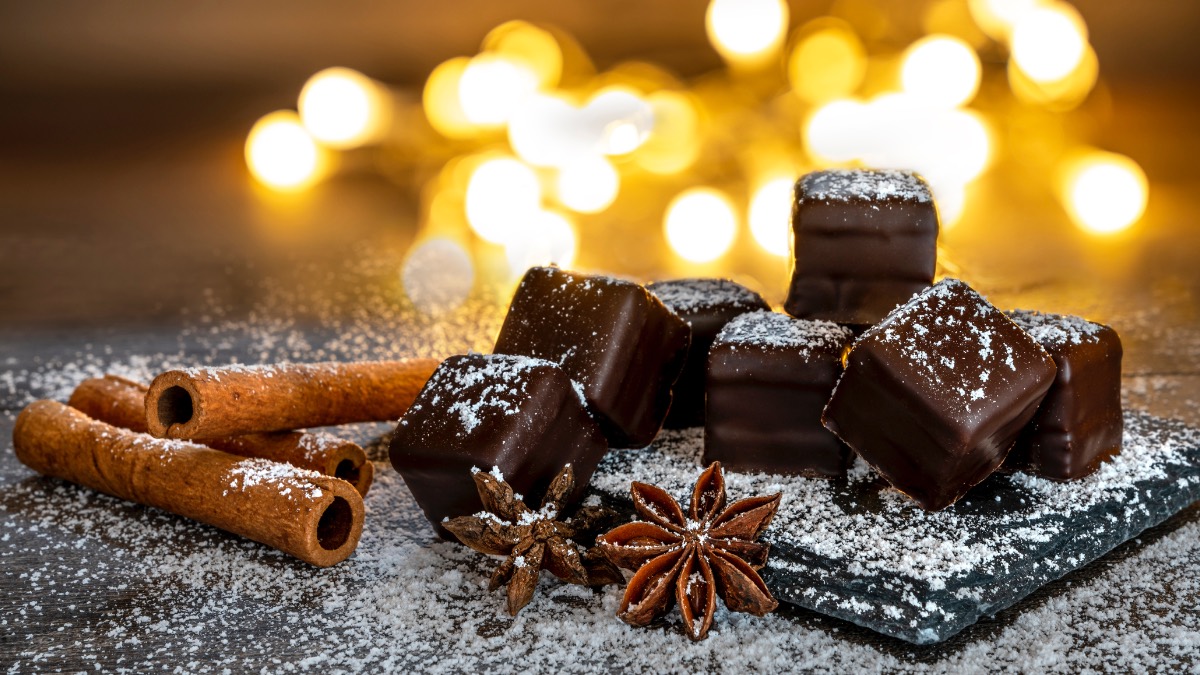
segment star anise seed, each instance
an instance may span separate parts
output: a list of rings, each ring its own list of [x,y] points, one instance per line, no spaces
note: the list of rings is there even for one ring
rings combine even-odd
[[[718,595],[730,610],[761,616],[774,610],[778,604],[756,571],[766,564],[769,545],[756,541],[774,517],[781,500],[780,494],[742,499],[727,506],[723,474],[719,462],[714,462],[698,477],[687,514],[667,492],[655,486],[633,481],[631,491],[636,511],[646,520],[626,523],[597,538],[597,547],[617,566],[636,571],[627,588],[617,615],[631,625],[645,626],[678,602],[688,636],[695,641],[705,638],[712,623]]]
[[[573,471],[568,463],[553,479],[538,511],[530,510],[505,481],[491,473],[473,469],[472,474],[485,510],[472,516],[457,517],[443,522],[444,527],[470,548],[487,554],[507,556],[491,577],[489,585],[490,592],[507,585],[507,605],[509,613],[514,616],[531,600],[541,571],[545,569],[568,583],[593,586],[620,582],[622,577],[618,569],[603,556],[591,551],[581,553],[573,538],[595,529],[611,517],[611,511],[599,506],[580,507],[572,518],[560,520],[566,500],[574,485]]]

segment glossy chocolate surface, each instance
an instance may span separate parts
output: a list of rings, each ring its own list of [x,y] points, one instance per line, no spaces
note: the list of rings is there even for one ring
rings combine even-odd
[[[474,514],[483,508],[470,472],[472,466],[488,471],[497,466],[514,490],[524,495],[528,504],[538,504],[553,477],[568,462],[573,466],[577,484],[571,501],[581,497],[596,466],[608,449],[604,438],[570,379],[562,369],[543,360],[517,356],[472,354],[447,358],[434,373],[397,427],[390,445],[390,459],[430,522],[442,537],[453,539],[440,525],[443,518]]]
[[[821,412],[841,373],[841,355],[853,338],[851,331],[831,322],[803,320],[768,311],[745,313],[729,322],[716,338],[709,353],[707,415],[705,434],[704,465],[717,460],[732,471],[819,476],[843,475],[851,457],[849,448],[821,425]]]
[[[691,335],[686,323],[643,287],[634,283],[602,276],[578,274],[553,267],[534,267],[527,271],[514,296],[494,349],[495,353],[522,355],[549,360],[561,366],[574,381],[578,382],[612,447],[641,447],[649,444],[659,432],[671,403],[671,389],[684,366]]]
[[[667,428],[683,428],[703,425],[705,420],[705,373],[709,349],[720,330],[733,318],[747,312],[770,309],[767,303],[755,292],[731,280],[695,278],[661,281],[648,284],[646,288],[687,323],[692,331],[691,344],[685,366],[673,389],[673,401],[664,425]]]
[[[796,183],[792,217],[793,241],[793,273],[785,310],[794,316],[870,326],[883,318],[888,312],[931,284],[935,269],[938,218],[933,199],[925,181],[911,172],[863,170],[827,170],[807,174]]]
[[[1121,363],[1123,352],[1119,336],[1112,328],[1077,317],[1018,310],[1007,314],[1043,346],[1055,361],[1057,372],[1054,382],[1033,418],[1020,435],[1004,465],[1004,470],[1016,470],[1057,480],[1072,480],[1091,474],[1107,459],[1120,452],[1123,432],[1121,397]]]
[[[894,310],[881,323],[865,332],[854,344],[846,359],[846,369],[824,411],[824,425],[839,436],[893,485],[929,510],[938,510],[953,503],[1002,464],[1022,427],[1032,418],[1055,376],[1055,364],[1047,352],[1003,313],[961,281],[945,279]]]

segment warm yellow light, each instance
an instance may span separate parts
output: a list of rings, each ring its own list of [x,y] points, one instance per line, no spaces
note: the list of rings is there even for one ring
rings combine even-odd
[[[465,209],[469,225],[483,240],[500,244],[505,243],[524,226],[525,222],[540,210],[541,190],[538,178],[532,169],[515,159],[502,157],[488,160],[478,165],[471,174],[466,191]]]
[[[1056,4],[1051,6],[1039,7],[1022,14],[1013,29],[1012,38],[1012,57],[1020,69],[1036,82],[1053,82],[1064,78],[1077,68],[1083,59],[1088,46],[1086,25],[1076,11],[1066,5]]]
[[[751,232],[756,242],[768,253],[778,256],[786,256],[790,253],[791,240],[790,221],[793,196],[793,179],[786,177],[781,177],[766,182],[754,193],[750,205],[748,219]]]
[[[270,187],[280,190],[297,190],[311,185],[318,177],[320,161],[320,151],[316,143],[301,123],[298,115],[291,111],[278,111],[262,117],[253,127],[248,135],[245,147],[245,157],[251,173],[261,182]]]
[[[580,155],[595,152],[594,145],[595,141],[584,127],[582,111],[559,96],[537,93],[526,99],[512,116],[508,126],[508,140],[515,153],[524,161],[534,166],[545,167],[561,166]]]
[[[962,185],[950,185],[948,186],[939,186],[933,190],[935,203],[941,228],[944,232],[953,229],[960,221],[965,207],[966,197],[966,188]]]
[[[582,156],[564,167],[559,173],[556,182],[556,190],[559,201],[569,209],[582,213],[596,213],[604,210],[610,206],[616,198],[619,188],[619,175],[611,163],[605,158],[596,156]]]
[[[505,244],[505,254],[513,278],[522,275],[529,267],[554,263],[563,267],[570,267],[574,261],[578,245],[574,226],[566,217],[558,213],[549,211],[538,211],[529,218],[518,234]]]
[[[635,91],[627,87],[615,86],[603,89],[591,98],[584,107],[583,116],[586,125],[593,126],[597,132],[596,151],[609,155],[627,154],[638,148],[646,139],[654,127],[654,113],[651,105]]]
[[[972,48],[959,38],[943,35],[931,35],[914,42],[906,51],[901,72],[901,78],[904,91],[924,99],[935,105],[950,107],[967,104],[975,95],[980,84],[981,67],[978,57]]]
[[[706,15],[706,27],[710,41],[723,58],[735,64],[756,65],[768,62],[772,56],[782,45],[788,24],[788,7],[784,0],[710,0]]]
[[[1099,64],[1094,49],[1089,45],[1080,64],[1067,77],[1051,82],[1036,82],[1020,69],[1014,60],[1010,60],[1007,71],[1010,87],[1014,95],[1024,103],[1039,105],[1056,112],[1063,112],[1074,108],[1085,100],[1096,84],[1099,73]]]
[[[697,103],[686,93],[664,90],[650,95],[647,100],[653,111],[654,123],[652,131],[647,139],[633,156],[638,166],[652,173],[663,175],[677,173],[686,169],[696,160],[700,151],[700,120]]]
[[[814,111],[808,120],[804,130],[805,141],[810,153],[820,159],[830,162],[847,162],[855,160],[861,155],[864,142],[861,131],[867,127],[866,106],[858,101],[850,100],[837,100],[828,103]]]
[[[1006,40],[1010,35],[1016,22],[1027,12],[1044,3],[1044,0],[968,0],[968,6],[972,17],[981,29],[990,36],[998,40]]]
[[[1145,173],[1138,164],[1128,157],[1113,153],[1097,152],[1069,163],[1063,173],[1061,195],[1068,212],[1077,225],[1089,232],[1100,234],[1115,233],[1126,229],[1139,220],[1145,211],[1148,197],[1148,183]]]
[[[825,18],[811,22],[802,29],[801,36],[788,59],[788,77],[794,92],[805,101],[812,103],[820,103],[850,95],[860,86],[866,70],[866,50],[852,28],[839,20]]]
[[[456,139],[467,138],[477,133],[477,128],[467,117],[463,110],[459,92],[461,79],[470,61],[469,57],[458,57],[447,61],[436,67],[429,76],[424,89],[422,101],[425,115],[432,127],[444,136]]]
[[[302,88],[298,103],[299,114],[304,125],[311,135],[323,144],[338,148],[353,148],[379,139],[384,130],[389,112],[384,94],[373,80],[356,71],[345,68],[328,68],[313,75]]]
[[[692,262],[710,262],[725,254],[733,244],[737,228],[737,218],[731,200],[723,193],[711,188],[692,188],[677,195],[668,206],[664,221],[665,234],[671,249],[681,257]]]
[[[428,314],[437,315],[456,309],[467,299],[474,285],[475,271],[471,258],[462,245],[451,239],[438,237],[429,239],[415,246],[409,252],[401,270],[401,280],[405,294],[417,309]]]
[[[492,53],[483,53],[470,60],[460,78],[458,92],[462,110],[467,120],[480,126],[491,127],[503,126],[521,103],[538,89],[539,81],[537,74],[522,61]]]
[[[548,88],[556,86],[561,78],[563,66],[563,53],[557,39],[550,32],[524,21],[516,20],[501,24],[488,33],[483,42],[481,51],[499,54],[521,63],[534,72],[541,87]]]

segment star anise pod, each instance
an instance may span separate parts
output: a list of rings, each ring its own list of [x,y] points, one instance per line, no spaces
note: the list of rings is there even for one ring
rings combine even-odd
[[[601,506],[582,506],[572,517],[560,520],[565,502],[574,485],[573,471],[568,463],[552,481],[538,511],[531,510],[502,478],[496,468],[491,473],[473,469],[472,474],[485,510],[472,516],[457,517],[443,522],[443,526],[470,548],[487,554],[507,556],[491,577],[488,591],[493,591],[506,584],[508,612],[515,616],[532,598],[541,570],[545,569],[569,583],[594,586],[621,582],[622,574],[602,555],[592,551],[582,554],[572,539],[601,525],[611,517],[611,511]]]
[[[670,609],[673,602],[679,603],[687,634],[693,641],[705,638],[712,623],[718,594],[730,610],[761,616],[774,610],[778,604],[756,571],[766,564],[769,546],[756,540],[770,523],[780,504],[781,494],[746,498],[727,506],[724,479],[719,462],[714,462],[697,479],[687,516],[677,502],[662,488],[634,481],[630,487],[635,508],[645,520],[624,524],[597,538],[597,545],[615,565],[636,571],[627,587],[617,616],[634,626],[645,626]]]

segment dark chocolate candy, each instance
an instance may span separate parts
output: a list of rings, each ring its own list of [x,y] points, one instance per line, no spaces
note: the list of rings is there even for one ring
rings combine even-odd
[[[897,305],[930,285],[935,271],[938,216],[929,188],[921,177],[908,171],[828,170],[806,174],[796,183],[793,207],[793,272],[785,309],[792,316],[859,325],[875,324]]]
[[[1025,330],[1047,350],[1057,366],[1057,374],[1050,389],[1033,418],[1022,432],[1004,464],[1004,470],[1019,470],[1057,480],[1070,480],[1083,477],[1095,471],[1107,459],[1120,452],[1123,432],[1121,397],[1121,362],[1123,351],[1119,336],[1112,328],[1077,317],[1020,310],[1007,313],[1014,322]]]
[[[1055,364],[1047,352],[1003,313],[961,281],[946,279],[913,297],[857,339],[847,357],[844,372],[824,411],[823,422],[893,485],[929,510],[938,510],[953,503],[1002,464],[1022,427],[1031,419],[1055,377]]]
[[[641,447],[649,444],[660,430],[671,402],[671,389],[683,368],[691,333],[686,323],[643,287],[633,282],[569,272],[553,267],[534,267],[527,271],[516,292],[494,348],[495,353],[515,354],[547,359],[560,365],[579,384],[612,447]]]
[[[682,428],[705,425],[705,373],[709,349],[718,333],[731,319],[746,312],[769,309],[767,303],[755,292],[733,281],[722,279],[680,279],[650,283],[646,288],[687,323],[692,331],[691,344],[685,366],[673,389],[673,400],[664,426],[668,428]]]
[[[703,464],[719,461],[730,470],[817,476],[843,475],[850,459],[850,450],[821,424],[821,412],[841,373],[841,354],[854,338],[851,331],[832,322],[803,320],[767,310],[744,314],[730,321],[718,335],[709,353],[707,381],[708,391]]]
[[[552,478],[568,463],[574,468],[576,489],[570,500],[579,499],[607,447],[602,433],[586,409],[581,393],[562,369],[547,361],[518,356],[472,354],[447,358],[433,374],[395,430],[390,447],[390,459],[425,514],[441,536],[453,539],[440,525],[443,519],[476,513],[483,508],[470,472],[473,466],[487,471],[497,467],[507,482],[531,504],[539,504]]]

